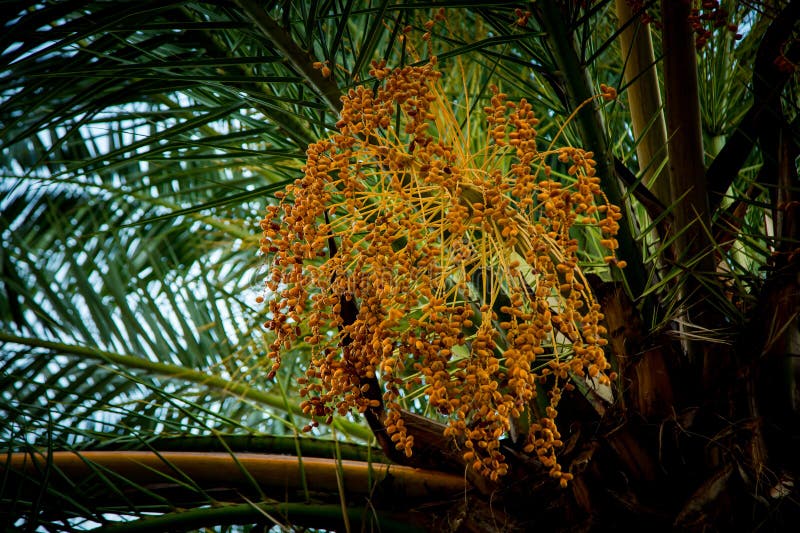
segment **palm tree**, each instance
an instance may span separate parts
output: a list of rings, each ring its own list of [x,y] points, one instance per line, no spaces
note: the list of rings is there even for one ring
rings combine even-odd
[[[6,2],[3,13],[0,125],[2,148],[0,328],[2,472],[0,516],[7,529],[74,530],[102,526],[125,530],[257,529],[518,531],[533,529],[609,529],[631,522],[657,529],[780,529],[800,518],[797,489],[800,412],[798,233],[798,2],[568,1],[524,3],[421,2],[120,2],[116,1]],[[438,72],[425,83],[438,95],[430,118],[481,172],[508,171],[500,136],[491,141],[481,109],[526,99],[538,120],[537,151],[553,180],[569,188],[573,174],[599,177],[605,209],[622,208],[613,243],[591,229],[572,228],[586,301],[600,304],[604,360],[580,361],[575,337],[553,340],[548,352],[570,381],[558,395],[558,417],[551,416],[553,375],[536,366],[518,415],[495,418],[497,435],[474,439],[500,452],[504,467],[476,467],[466,444],[496,406],[466,414],[471,425],[444,432],[455,416],[433,393],[434,374],[424,360],[417,369],[346,370],[359,388],[344,415],[309,407],[308,385],[296,380],[322,363],[304,311],[281,338],[274,307],[286,285],[263,286],[279,262],[258,225],[268,206],[278,228],[304,191],[290,186],[313,166],[306,148],[341,131],[355,94],[376,95],[403,66]],[[462,309],[466,317],[488,312],[487,327],[505,335],[515,290],[529,291],[532,261],[499,245],[446,271],[440,283],[456,302],[468,285],[497,287]],[[352,349],[354,325],[370,306],[359,298],[342,300],[322,334],[333,351]],[[478,339],[472,319],[460,318],[458,347],[442,363],[450,387],[467,382]],[[442,229],[439,243],[466,247],[442,221],[450,211],[402,175],[395,181],[421,198],[406,215]],[[315,224],[339,229],[320,236],[317,265],[331,265],[348,237],[353,255],[368,244],[346,232],[343,206]],[[508,391],[513,338],[493,343],[496,391]],[[414,147],[370,131],[351,137],[380,159],[383,150],[414,153]],[[545,447],[525,440],[547,418],[561,434]],[[580,147],[593,164],[572,172],[554,157]],[[337,290],[352,264],[313,279],[320,291]],[[385,332],[395,355],[408,339],[409,323],[400,321]],[[479,188],[466,176],[453,202],[475,208]],[[398,208],[389,194],[369,178],[364,185],[381,208]],[[408,120],[408,108],[392,95],[391,120]],[[544,255],[554,266],[565,248],[553,245]],[[407,318],[435,316],[411,305]],[[386,240],[393,254],[409,241]],[[423,176],[418,160],[407,175]]]

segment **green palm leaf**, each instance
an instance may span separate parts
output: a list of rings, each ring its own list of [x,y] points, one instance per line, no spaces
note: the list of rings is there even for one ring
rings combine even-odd
[[[535,2],[363,2],[354,0],[291,2],[122,2],[65,0],[53,2],[4,2],[0,17],[0,438],[5,457],[0,484],[0,521],[10,527],[63,531],[105,526],[134,530],[271,528],[485,530],[543,527],[618,527],[620,515],[661,528],[741,524],[754,516],[777,528],[796,521],[796,482],[797,360],[797,183],[797,2],[732,2],[702,2],[696,23],[710,31],[698,60],[696,91],[702,141],[707,194],[693,211],[686,204],[694,188],[678,190],[671,137],[652,144],[670,112],[662,67],[668,52],[660,9],[665,2]],[[303,175],[307,146],[335,131],[343,95],[362,85],[378,90],[380,82],[369,75],[373,61],[386,60],[388,68],[427,64],[435,54],[444,92],[477,154],[489,140],[482,114],[495,85],[512,100],[527,99],[539,119],[538,142],[593,149],[606,196],[625,208],[619,255],[629,266],[610,269],[601,260],[600,232],[576,227],[571,236],[608,320],[608,354],[620,378],[611,391],[579,378],[558,416],[565,446],[560,461],[576,480],[565,492],[548,481],[515,432],[530,426],[527,410],[501,441],[512,472],[495,484],[464,468],[462,444],[441,437],[440,414],[426,402],[427,383],[411,385],[419,369],[402,376],[411,389],[400,399],[419,442],[410,463],[430,470],[402,471],[372,444],[389,442],[383,429],[357,415],[341,416],[307,434],[298,377],[307,370],[314,349],[302,341],[286,353],[276,380],[269,380],[270,310],[256,303],[273,264],[260,252],[258,221],[279,192]],[[651,57],[661,75],[644,95],[635,90],[634,58]],[[237,483],[208,477],[180,454],[202,454],[207,464],[223,464]],[[652,55],[620,45],[626,29],[651,36]],[[136,470],[114,463],[127,454],[147,456]],[[619,99],[606,103],[598,98],[601,84],[618,89]],[[569,182],[568,165],[552,164],[553,178]],[[748,503],[732,509],[719,496],[728,492]],[[530,413],[542,412],[547,400],[543,389]],[[261,471],[257,461],[274,455],[282,459]],[[647,110],[646,120],[634,125],[633,108]],[[320,491],[308,471],[327,478]],[[425,515],[410,510],[424,500]]]

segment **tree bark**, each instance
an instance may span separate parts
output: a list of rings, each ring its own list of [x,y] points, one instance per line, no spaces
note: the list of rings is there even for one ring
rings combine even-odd
[[[718,318],[706,295],[703,277],[714,277],[716,269],[713,244],[710,235],[711,221],[705,172],[695,44],[693,32],[689,21],[691,3],[685,0],[662,0],[662,42],[669,163],[670,203],[673,207],[675,242],[674,256],[680,267],[686,269],[685,280],[678,293],[682,303],[684,347],[692,363],[702,371],[702,385],[716,390],[719,380],[719,370],[728,366],[718,359],[719,354],[710,343],[700,339],[719,327]]]

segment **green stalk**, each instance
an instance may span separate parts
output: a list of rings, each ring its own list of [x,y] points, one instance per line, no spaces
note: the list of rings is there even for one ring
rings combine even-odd
[[[218,434],[217,434],[213,436],[199,436],[187,435],[121,440],[94,445],[93,449],[110,450],[148,450],[171,451],[224,451],[228,448],[234,452],[247,452],[292,455],[297,455],[299,451],[305,457],[317,457],[330,458],[337,457],[337,449],[342,459],[368,462],[387,463],[387,459],[375,448],[351,443],[334,441],[325,439],[299,438],[292,436]]]
[[[79,500],[88,502],[90,508],[118,509],[139,498],[140,505],[162,505],[166,497],[174,506],[188,506],[213,501],[215,490],[226,489],[225,498],[238,502],[246,501],[251,494],[283,500],[302,497],[303,484],[302,477],[306,475],[312,480],[315,498],[326,498],[332,502],[344,490],[352,502],[374,497],[376,506],[386,497],[390,498],[389,505],[396,509],[410,509],[425,501],[444,501],[463,496],[469,487],[463,473],[453,474],[401,466],[318,458],[305,458],[302,467],[296,456],[246,453],[207,452],[96,451],[55,451],[44,456],[41,452],[29,451],[9,454],[4,464],[0,464],[0,476],[6,477],[12,487],[19,487],[19,498],[29,501],[43,490],[64,492],[83,487]],[[108,483],[114,483],[119,490],[108,490]]]
[[[547,34],[547,39],[564,81],[569,105],[573,110],[583,102],[594,96],[594,90],[587,70],[580,62],[576,47],[574,36],[566,25],[564,15],[559,7],[559,2],[548,0],[534,3],[537,16]],[[621,207],[625,205],[623,191],[615,172],[612,155],[605,136],[605,128],[597,104],[593,103],[580,109],[575,119],[579,125],[585,145],[595,153],[597,175],[601,178],[601,185],[610,202]],[[646,275],[640,251],[633,238],[629,224],[622,223],[617,238],[619,245],[619,254],[628,264],[624,274],[624,278],[633,297],[637,297],[643,293],[646,285]],[[622,272],[614,266],[611,273],[617,281],[623,280]],[[632,220],[629,215],[626,220]]]
[[[72,355],[108,362],[130,369],[144,370],[154,374],[172,377],[206,386],[280,410],[285,410],[291,414],[308,418],[297,406],[288,405],[281,396],[252,388],[248,385],[235,382],[197,370],[177,365],[152,361],[136,356],[105,351],[91,347],[70,345],[36,338],[22,337],[0,332],[0,342],[6,342],[46,349],[56,353]],[[347,435],[366,441],[373,435],[368,428],[339,417],[334,422],[334,426]]]
[[[348,508],[344,515],[340,506],[336,505],[289,503],[246,503],[242,504],[205,508],[197,508],[129,522],[105,528],[100,531],[131,533],[158,531],[185,531],[220,525],[249,524],[265,522],[273,520],[314,528],[337,529],[343,527],[345,516],[359,531],[363,527],[369,531],[370,517],[376,517],[380,531],[386,532],[410,533],[425,530],[406,521],[402,521],[390,515],[360,508]]]

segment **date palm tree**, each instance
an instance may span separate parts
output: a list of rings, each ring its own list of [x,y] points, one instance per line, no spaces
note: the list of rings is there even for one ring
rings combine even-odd
[[[316,1],[124,2],[60,0],[4,3],[0,79],[0,269],[0,431],[5,459],[0,465],[0,522],[9,529],[68,531],[104,527],[126,530],[362,530],[507,531],[616,528],[632,522],[660,530],[781,529],[800,519],[797,486],[800,433],[800,285],[798,83],[800,2],[681,1],[396,2]]]

